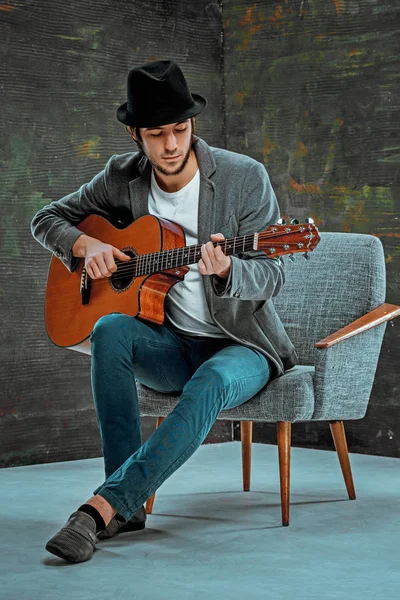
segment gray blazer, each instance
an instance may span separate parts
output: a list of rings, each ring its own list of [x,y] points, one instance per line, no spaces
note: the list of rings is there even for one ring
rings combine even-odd
[[[261,250],[233,254],[230,276],[226,282],[214,275],[203,277],[206,298],[213,320],[227,335],[240,344],[256,348],[269,358],[275,368],[273,379],[298,363],[296,352],[275,310],[272,299],[282,288],[285,278],[285,260],[268,258]],[[78,190],[42,208],[33,218],[31,228],[33,236],[46,248],[51,251],[72,271],[80,260],[72,256],[72,246],[81,233],[75,226],[89,214],[94,213],[104,217],[116,226],[122,227],[148,213],[148,197],[150,182],[151,166],[147,158],[139,151],[111,157],[102,171]],[[208,146],[204,140],[198,138],[195,147],[200,173],[200,189],[198,223],[199,243],[210,241],[210,234],[220,232],[226,237],[241,236],[263,231],[271,224],[275,224],[280,216],[278,204],[265,167],[250,157],[218,148]]]

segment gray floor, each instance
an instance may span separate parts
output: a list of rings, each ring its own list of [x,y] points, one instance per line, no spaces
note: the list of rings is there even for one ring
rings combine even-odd
[[[92,559],[74,566],[45,552],[44,545],[103,479],[102,458],[0,470],[0,598],[6,600],[80,599],[181,600],[225,598],[245,600],[362,599],[400,598],[400,476],[398,459],[351,454],[357,501],[348,501],[336,454],[332,452],[292,448],[291,521],[289,528],[281,527],[277,447],[253,443],[252,492],[242,492],[240,443],[204,445],[159,488],[146,530],[121,535],[117,538],[99,543]]]

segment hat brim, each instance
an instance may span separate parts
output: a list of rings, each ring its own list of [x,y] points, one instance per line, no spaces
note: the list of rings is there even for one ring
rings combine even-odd
[[[207,106],[208,102],[206,98],[198,94],[192,93],[194,104],[189,108],[183,111],[170,112],[170,111],[162,116],[158,115],[150,115],[145,117],[136,115],[128,112],[127,107],[127,103],[122,104],[117,110],[116,113],[117,119],[122,123],[134,127],[154,127],[183,121],[191,117],[198,115]]]

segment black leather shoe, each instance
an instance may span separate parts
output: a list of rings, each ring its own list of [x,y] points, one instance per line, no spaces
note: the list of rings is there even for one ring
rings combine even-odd
[[[137,531],[145,528],[145,523],[147,519],[147,515],[145,511],[145,507],[143,506],[138,509],[138,510],[127,522],[123,522],[119,521],[115,516],[113,518],[105,529],[97,534],[97,538],[100,540],[104,539],[108,539],[122,533],[132,531]]]
[[[72,514],[64,527],[54,536],[48,541],[45,547],[47,551],[70,562],[76,563],[89,560],[93,554],[97,540],[96,535],[96,522],[91,516],[81,511],[77,511]]]

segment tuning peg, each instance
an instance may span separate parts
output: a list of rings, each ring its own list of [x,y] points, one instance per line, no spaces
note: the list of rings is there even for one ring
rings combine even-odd
[[[294,262],[295,259],[293,254],[292,254],[290,255],[289,255],[288,259],[292,262]]]
[[[286,220],[282,218],[280,218],[277,223],[279,225],[286,225]]]
[[[306,218],[305,221],[305,223],[312,224],[314,224],[314,220],[311,218]]]
[[[296,225],[300,223],[299,222],[297,219],[292,219],[291,221],[291,225],[292,224]]]
[[[308,260],[310,259],[309,253],[307,252],[306,251],[303,255],[304,258]]]

